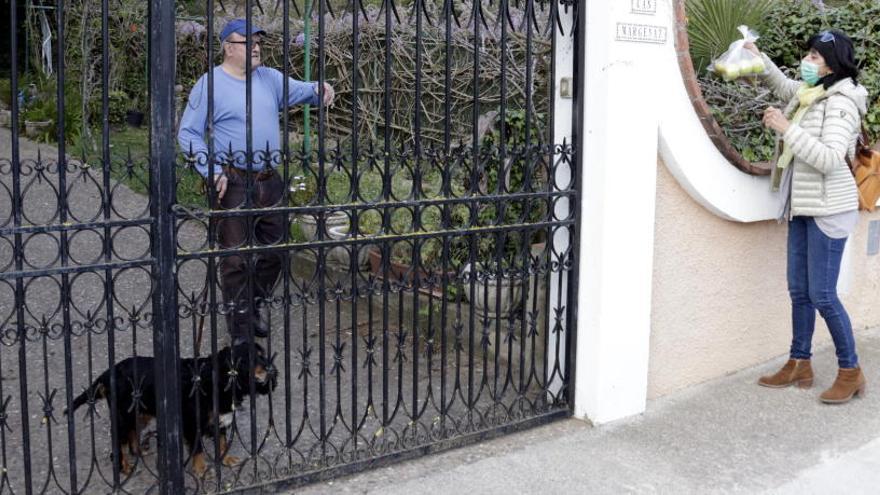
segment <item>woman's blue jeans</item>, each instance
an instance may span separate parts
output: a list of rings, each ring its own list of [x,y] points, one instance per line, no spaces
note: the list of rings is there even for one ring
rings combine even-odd
[[[834,343],[840,368],[855,368],[858,364],[851,322],[837,295],[837,282],[846,239],[832,239],[822,232],[812,217],[795,216],[789,223],[787,269],[788,286],[792,304],[793,335],[790,357],[794,359],[809,359],[811,355],[811,345],[817,310],[828,326]]]

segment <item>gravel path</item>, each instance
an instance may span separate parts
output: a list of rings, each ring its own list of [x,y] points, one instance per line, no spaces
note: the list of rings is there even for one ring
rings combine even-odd
[[[214,491],[242,487],[424,444],[445,426],[465,433],[543,408],[544,396],[538,383],[544,367],[539,345],[545,330],[521,347],[518,322],[514,322],[518,340],[505,339],[508,323],[489,320],[488,348],[482,347],[482,319],[477,317],[472,348],[468,331],[469,305],[450,303],[445,331],[441,327],[441,301],[406,291],[390,294],[386,302],[379,291],[351,302],[351,281],[364,288],[371,279],[365,274],[328,274],[325,283],[333,290],[324,303],[323,319],[314,295],[319,279],[307,257],[296,252],[288,278],[276,291],[277,300],[268,311],[273,331],[265,345],[273,355],[281,376],[275,393],[237,411],[233,453],[246,460],[240,467],[222,469],[219,475],[198,481],[187,469],[187,487],[192,491]],[[15,276],[10,132],[0,128],[0,421],[1,491],[24,492],[26,459],[30,461],[31,483],[37,493],[71,492],[71,485],[90,494],[113,491],[109,412],[102,402],[91,417],[83,407],[70,420],[62,414],[69,397],[76,395],[111,363],[132,355],[152,355],[150,224],[148,198],[116,182],[103,183],[100,170],[74,162],[68,167],[66,194],[59,192],[56,148],[21,140],[22,172],[20,182],[23,226],[52,227],[41,232],[20,230],[25,275]],[[199,320],[191,314],[205,285],[206,261],[199,259],[178,265],[181,355],[192,356]],[[155,439],[150,426],[144,436],[148,450],[132,476],[122,483],[122,492],[143,493],[156,489]],[[222,316],[207,316],[201,354],[224,345],[227,337]],[[205,245],[205,228],[200,220],[180,223],[177,242],[181,249]],[[503,351],[497,363],[489,353],[499,341]],[[455,423],[441,422],[441,402]],[[24,300],[15,300],[19,279]],[[467,399],[478,413],[466,414]],[[19,315],[23,318],[24,340],[18,328]],[[493,406],[492,392],[505,407]],[[66,242],[68,259],[58,256]],[[61,200],[69,205],[62,220]],[[109,202],[110,212],[105,219],[104,199]],[[464,325],[455,327],[457,313]]]

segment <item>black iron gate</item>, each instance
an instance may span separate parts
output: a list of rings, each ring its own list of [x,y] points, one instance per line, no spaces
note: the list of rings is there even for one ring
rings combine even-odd
[[[197,492],[270,491],[459,445],[570,415],[575,323],[570,280],[576,280],[577,176],[572,142],[554,133],[558,65],[575,63],[574,51],[556,49],[584,33],[576,2],[528,0],[319,0],[239,1],[14,0],[7,3],[13,23],[11,65],[0,73],[0,112],[0,266],[0,493]],[[244,56],[244,80],[235,82],[213,69],[236,53],[260,52],[260,60]],[[278,114],[261,112],[261,84],[280,73]],[[178,137],[204,101],[203,148]],[[235,83],[242,85],[239,123],[224,121]],[[278,144],[257,142],[255,128],[279,121]],[[244,35],[217,41],[228,19],[244,18]],[[243,130],[241,149],[217,145],[231,128]],[[294,98],[300,80],[316,81],[314,97]],[[258,62],[280,72],[252,72]],[[333,90],[334,106],[319,104]],[[139,130],[139,111],[148,124]],[[266,32],[246,34],[255,25]]]

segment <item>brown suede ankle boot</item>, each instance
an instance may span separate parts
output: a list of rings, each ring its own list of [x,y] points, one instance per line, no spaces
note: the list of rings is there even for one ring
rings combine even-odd
[[[801,388],[808,388],[812,386],[814,378],[810,359],[789,359],[783,367],[775,374],[761,377],[758,381],[758,385],[774,388],[783,388],[795,384]]]
[[[863,397],[865,393],[866,384],[866,380],[860,367],[854,368],[840,368],[836,379],[831,387],[820,395],[820,400],[825,403],[836,404],[848,402],[853,397],[857,395]]]

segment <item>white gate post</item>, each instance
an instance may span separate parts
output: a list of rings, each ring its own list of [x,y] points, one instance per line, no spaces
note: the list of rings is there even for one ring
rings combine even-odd
[[[665,44],[672,42],[670,0],[605,0],[579,3],[585,8],[585,49],[578,55],[586,73],[578,92],[585,98],[576,146],[581,154],[579,260],[576,301],[577,330],[575,356],[575,415],[599,424],[643,412],[646,405],[651,315],[651,301],[659,111],[664,97],[657,69]]]

